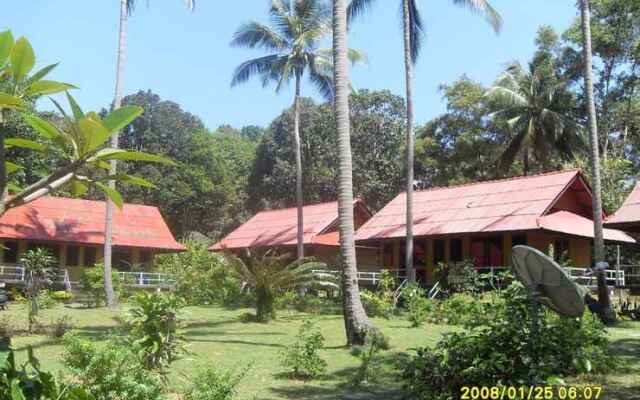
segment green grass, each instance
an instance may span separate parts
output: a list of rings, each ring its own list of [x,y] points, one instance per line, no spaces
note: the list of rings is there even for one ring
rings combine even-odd
[[[443,333],[455,328],[442,325],[426,325],[421,328],[410,328],[409,323],[402,319],[375,319],[375,323],[390,339],[392,349],[381,353],[380,367],[386,370],[383,381],[360,388],[354,388],[348,384],[359,363],[344,346],[344,324],[340,315],[314,316],[299,313],[281,312],[277,321],[267,324],[244,322],[243,316],[252,310],[229,310],[218,307],[191,307],[185,310],[186,334],[191,354],[173,365],[170,383],[172,391],[180,392],[196,369],[210,364],[240,370],[251,363],[251,368],[241,384],[241,399],[399,399],[399,383],[396,366],[410,348],[435,344]],[[609,375],[573,380],[578,383],[604,383],[608,399],[627,399],[640,392],[640,323],[627,322],[609,330],[612,351],[624,361],[624,368]],[[292,342],[302,322],[306,317],[315,320],[326,340],[322,354],[328,363],[327,373],[320,379],[305,381],[291,380],[279,363],[279,352]],[[64,314],[73,318],[76,334],[101,341],[117,324],[117,319],[126,316],[126,310],[87,309],[58,306],[53,309],[43,311],[40,319],[45,325]],[[27,347],[31,346],[47,370],[64,371],[59,357],[63,349],[59,340],[40,335],[14,337],[13,344],[21,360],[25,360]],[[8,318],[12,323],[25,327],[26,313],[23,305],[12,305],[8,311],[0,313],[0,318]]]

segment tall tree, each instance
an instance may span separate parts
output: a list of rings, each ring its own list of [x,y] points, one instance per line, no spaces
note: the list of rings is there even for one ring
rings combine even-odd
[[[268,55],[248,60],[237,67],[233,75],[232,87],[245,82],[255,75],[260,77],[264,87],[272,82],[276,83],[276,92],[280,91],[284,85],[294,80],[295,88],[293,106],[294,112],[293,135],[296,169],[297,240],[297,258],[304,258],[302,166],[300,135],[300,103],[302,78],[308,73],[308,77],[326,99],[332,99],[333,93],[331,71],[331,56],[329,51],[318,48],[330,32],[330,10],[326,2],[319,0],[294,0],[290,1],[272,0],[269,12],[272,27],[256,22],[246,23],[236,32],[231,45],[262,49],[270,53]],[[352,61],[363,60],[358,52],[351,50],[350,54]]]
[[[112,110],[118,110],[121,106],[124,88],[124,73],[126,46],[127,21],[134,9],[136,4],[136,0],[120,0],[119,31],[116,74],[115,95]],[[117,304],[117,299],[113,288],[112,277],[112,249],[113,227],[113,215],[115,208],[113,202],[107,198],[105,220],[104,267],[104,283],[108,308],[114,308]],[[111,176],[117,175],[117,160],[113,159],[110,163],[110,168],[109,172]],[[118,149],[118,134],[111,136],[111,148]],[[185,4],[189,9],[194,10],[196,0],[184,0]],[[115,191],[115,181],[111,180],[108,184],[111,189]]]
[[[414,116],[413,95],[413,68],[417,61],[422,46],[423,32],[423,24],[418,5],[419,0],[402,0],[403,37],[404,49],[405,77],[406,101],[407,105],[406,116],[406,238],[405,265],[408,281],[415,281],[416,276],[413,260],[413,202],[414,180],[414,141],[413,120]],[[453,0],[454,4],[469,8],[473,11],[484,14],[497,33],[501,29],[501,17],[487,0]],[[352,0],[348,9],[349,20],[363,13],[376,0]]]
[[[334,103],[339,155],[338,194],[339,227],[340,237],[340,255],[343,270],[342,274],[344,319],[348,345],[364,344],[368,332],[374,328],[367,316],[361,301],[358,284],[354,231],[352,167],[352,159],[350,137],[349,84],[347,9],[347,0],[333,0],[333,48],[334,82],[335,94]]]
[[[611,305],[608,287],[606,281],[606,270],[603,230],[603,217],[601,191],[600,160],[598,135],[592,73],[592,59],[590,9],[589,0],[580,0],[580,7],[582,24],[583,46],[584,81],[588,120],[589,135],[591,148],[590,154],[591,158],[594,223],[594,259],[597,272],[598,291],[600,314],[602,320],[609,323],[614,322],[616,317]]]
[[[524,175],[529,174],[532,156],[546,169],[551,169],[552,155],[557,153],[569,160],[582,144],[578,124],[571,114],[575,105],[575,98],[568,88],[569,83],[558,79],[551,70],[544,65],[531,62],[528,72],[518,63],[511,64],[505,72],[488,91],[485,97],[489,104],[489,110],[493,111],[490,115],[505,122],[513,134],[501,155],[498,167],[503,172],[511,166],[518,155],[522,156]]]

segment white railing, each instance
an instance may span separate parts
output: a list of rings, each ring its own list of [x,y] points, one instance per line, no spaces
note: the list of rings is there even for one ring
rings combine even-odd
[[[25,269],[20,267],[14,266],[6,266],[2,265],[0,268],[0,281],[11,283],[23,282],[25,279]]]
[[[623,286],[630,288],[640,288],[640,265],[628,265],[624,264],[619,266],[619,268],[624,274],[625,280]]]
[[[568,272],[572,279],[583,286],[591,287],[597,287],[597,274],[592,270],[587,268],[565,267],[564,269]],[[625,286],[625,270],[605,270],[606,281],[608,285],[623,287]]]
[[[405,271],[397,270],[387,270],[381,269],[378,271],[357,271],[357,277],[358,281],[362,283],[369,283],[375,285],[379,283],[382,279],[382,275],[385,270],[400,283],[406,279],[406,275]],[[312,273],[318,275],[327,274],[335,276],[338,280],[340,277],[341,271],[333,270],[313,270]]]
[[[118,275],[123,285],[141,288],[169,288],[175,285],[176,281],[173,275],[161,273],[141,272],[118,272]]]

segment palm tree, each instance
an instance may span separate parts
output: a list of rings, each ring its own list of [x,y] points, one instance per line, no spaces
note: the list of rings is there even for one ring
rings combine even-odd
[[[529,71],[525,71],[518,62],[507,67],[505,72],[487,92],[486,97],[492,117],[506,121],[513,135],[499,159],[499,170],[504,171],[510,167],[518,156],[522,156],[524,175],[530,172],[530,159],[533,155],[547,170],[550,166],[551,155],[555,152],[566,158],[570,159],[575,151],[583,146],[579,124],[571,118],[570,114],[574,101],[567,83],[547,74],[548,69],[541,66],[530,65]]]
[[[333,98],[331,55],[330,51],[319,48],[320,43],[330,32],[330,11],[326,2],[319,0],[298,0],[292,1],[272,0],[269,14],[273,27],[256,22],[245,23],[235,34],[231,45],[252,48],[260,48],[270,53],[268,55],[248,60],[237,67],[233,75],[232,86],[244,83],[256,74],[260,77],[264,87],[272,82],[276,84],[276,93],[291,80],[295,80],[295,89],[293,105],[294,116],[293,135],[296,169],[297,239],[297,258],[304,258],[303,222],[302,165],[300,135],[300,111],[301,81],[307,71],[310,80],[328,101]],[[350,50],[351,62],[363,61],[364,57],[358,51]]]
[[[608,288],[606,282],[606,269],[603,231],[600,166],[599,144],[594,95],[592,71],[592,55],[590,11],[589,0],[580,0],[581,16],[581,26],[583,38],[583,55],[585,90],[587,106],[591,162],[592,171],[594,226],[594,258],[597,274],[600,319],[608,323],[615,322],[616,315],[611,306]]]
[[[247,249],[239,257],[229,253],[227,257],[237,278],[246,285],[255,290],[256,296],[256,318],[258,322],[267,322],[275,318],[276,314],[274,303],[277,296],[283,292],[308,287],[314,285],[333,288],[337,287],[332,276],[328,274],[319,274],[313,271],[325,269],[327,265],[310,258],[297,259],[291,263],[293,257],[289,254],[277,254],[270,251],[254,251]]]
[[[118,44],[115,95],[113,105],[113,109],[115,110],[121,107],[124,87],[124,72],[126,45],[126,40],[127,20],[135,8],[136,0],[120,0],[119,37]],[[117,301],[112,281],[112,252],[113,214],[116,207],[111,200],[107,198],[106,208],[105,225],[104,262],[104,283],[108,308],[115,308]],[[114,176],[117,172],[117,160],[111,160],[110,163],[109,175]],[[196,0],[184,0],[186,6],[191,10],[195,9]],[[118,134],[111,137],[111,145],[113,149],[118,148]],[[115,181],[111,180],[109,184],[110,189],[115,189]]]
[[[413,202],[414,180],[414,143],[413,120],[414,116],[413,93],[413,68],[417,61],[422,46],[423,32],[423,26],[422,19],[418,5],[418,0],[402,0],[403,35],[405,72],[406,102],[407,106],[406,113],[406,167],[407,171],[406,190],[406,234],[405,265],[408,281],[415,281],[415,272],[413,258]],[[475,12],[484,14],[486,18],[497,33],[501,26],[501,17],[487,0],[453,0],[454,4],[469,8]],[[352,0],[347,11],[349,20],[364,13],[376,0]]]
[[[375,328],[368,318],[361,302],[357,276],[357,264],[354,236],[352,161],[350,138],[349,89],[349,76],[347,30],[347,7],[346,0],[333,0],[333,42],[334,88],[335,92],[334,103],[334,109],[338,139],[338,201],[341,263],[343,268],[342,279],[344,318],[348,345],[363,345],[368,332]]]

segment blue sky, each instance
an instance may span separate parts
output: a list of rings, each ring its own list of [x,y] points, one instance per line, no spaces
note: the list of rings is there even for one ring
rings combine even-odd
[[[187,11],[181,0],[151,0],[149,9],[145,0],[138,0],[139,5],[129,23],[125,83],[126,93],[150,89],[167,99],[178,102],[186,110],[200,116],[210,129],[226,123],[239,127],[252,124],[265,126],[291,103],[292,91],[286,89],[276,96],[272,88],[263,89],[257,81],[232,89],[229,84],[233,70],[241,62],[260,53],[238,48],[230,48],[228,44],[234,32],[242,22],[252,19],[266,22],[267,0],[238,0],[231,2],[199,0],[195,13]],[[503,32],[497,37],[483,18],[453,5],[451,0],[420,0],[428,32],[424,49],[415,72],[416,120],[421,124],[445,110],[437,86],[454,80],[463,74],[487,84],[493,80],[506,62],[514,60],[527,61],[533,50],[533,40],[538,26],[547,24],[563,32],[577,15],[574,0],[492,0],[492,4],[501,12],[504,22]],[[81,87],[74,94],[85,109],[99,109],[112,101],[115,73],[119,4],[118,0],[5,0],[0,30],[12,29],[15,36],[26,35],[36,48],[39,66],[60,61],[61,65],[51,76]],[[399,0],[378,0],[371,14],[357,23],[350,38],[350,46],[366,51],[370,65],[352,70],[352,80],[357,88],[388,89],[400,95],[404,92],[402,49],[400,33]],[[312,86],[304,86],[303,95],[314,95]],[[41,101],[41,108],[48,108],[46,101]]]

